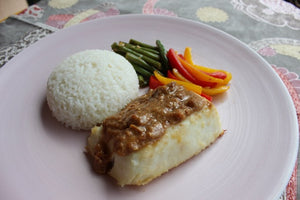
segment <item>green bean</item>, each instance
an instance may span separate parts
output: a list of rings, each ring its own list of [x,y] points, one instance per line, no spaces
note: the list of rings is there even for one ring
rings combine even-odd
[[[139,82],[139,85],[141,88],[146,87],[148,86],[149,80],[146,80],[141,74],[137,73],[138,78]]]
[[[141,48],[142,47],[137,46],[124,42],[119,42],[119,45],[122,46],[126,47],[143,55],[153,59],[157,61],[160,61],[160,55],[158,54],[153,53]]]
[[[117,51],[119,51],[125,53],[130,53],[142,59],[147,63],[152,66],[158,69],[159,70],[163,69],[162,68],[162,64],[160,62],[153,59],[149,57],[139,53],[133,50],[121,45],[115,44],[113,44],[112,47],[114,49]]]
[[[159,55],[159,52],[157,50],[144,47],[139,47],[141,46],[136,45],[137,47],[146,51],[153,53],[157,55]]]
[[[131,53],[127,52],[125,56],[126,59],[132,64],[136,64],[151,72],[151,73],[156,69],[150,65],[141,58]]]
[[[113,43],[111,46],[113,50],[117,52],[121,52],[125,54],[128,52],[133,54],[139,57],[141,57],[141,55],[139,53],[132,50],[124,46],[120,45],[116,44],[118,43]]]
[[[160,41],[161,40],[156,40],[156,44],[158,48],[160,54],[162,66],[162,70],[165,75],[166,75],[168,70],[169,70],[169,65],[168,60],[166,56],[166,52],[164,47]]]
[[[137,45],[141,47],[144,47],[157,50],[157,47],[155,46],[150,45],[133,39],[130,39],[129,42],[131,44]]]
[[[159,62],[155,60],[153,60],[153,59],[143,55],[139,56],[139,57],[149,64],[150,65],[151,65],[159,70],[162,70],[162,64]]]
[[[153,74],[142,67],[140,67],[140,66],[136,64],[132,64],[136,72],[140,74],[144,77],[148,79],[149,79],[149,77]]]
[[[125,52],[121,50],[116,46],[118,46],[117,43],[113,43],[111,46],[111,47],[114,52],[119,54],[125,56],[126,52]]]

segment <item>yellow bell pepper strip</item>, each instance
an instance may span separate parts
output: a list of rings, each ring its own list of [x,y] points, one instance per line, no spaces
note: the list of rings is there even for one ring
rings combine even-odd
[[[202,88],[202,92],[207,95],[211,95],[212,96],[226,92],[230,87],[231,86],[226,85],[222,85],[224,86],[221,86],[213,88]]]
[[[179,60],[186,70],[195,77],[198,81],[201,81],[207,84],[206,85],[201,85],[205,87],[207,86],[210,87],[215,87],[217,85],[225,85],[223,79],[216,78],[209,75],[198,69],[193,65],[189,64],[188,62],[183,59],[179,57],[178,58]]]
[[[226,78],[222,80],[225,82],[223,83],[227,85],[231,80],[232,78],[232,74],[230,72],[224,71],[225,74],[226,72]]]
[[[167,78],[159,74],[159,72],[155,71],[154,70],[154,75],[157,79],[160,82],[165,85],[170,83],[173,82],[178,83],[176,84],[184,86],[187,89],[192,91],[200,95],[201,95],[202,91],[202,87],[194,84],[192,83],[190,83],[186,82],[173,79],[169,78]]]
[[[192,83],[191,82],[181,75],[177,69],[175,68],[173,68],[172,71],[173,75],[177,78],[176,79],[183,81],[188,82]]]
[[[184,59],[189,63],[192,65],[194,65],[194,63],[192,59],[191,47],[190,49],[190,47],[186,47],[184,53]]]

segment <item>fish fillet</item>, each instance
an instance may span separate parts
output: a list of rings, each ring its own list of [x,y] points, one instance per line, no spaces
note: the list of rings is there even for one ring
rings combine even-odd
[[[127,155],[120,155],[116,152],[112,152],[111,157],[112,162],[108,163],[109,167],[106,173],[115,179],[120,186],[131,185],[144,185],[191,158],[199,153],[210,145],[219,137],[223,134],[224,130],[222,129],[218,113],[214,105],[205,99],[199,96],[199,100],[204,102],[204,106],[198,111],[194,112],[178,123],[167,127],[163,135],[156,141],[147,145],[140,149],[132,152]],[[96,172],[97,170],[97,165],[98,159],[96,150],[103,135],[103,126],[94,126],[88,139],[86,150]]]

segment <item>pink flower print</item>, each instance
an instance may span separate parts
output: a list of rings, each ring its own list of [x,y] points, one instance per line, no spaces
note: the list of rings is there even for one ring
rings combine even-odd
[[[287,88],[292,98],[296,109],[297,115],[299,115],[300,117],[300,82],[299,77],[296,73],[292,72],[291,72],[287,69],[283,67],[278,67],[274,65],[271,65],[275,70],[282,80]],[[299,119],[300,121],[300,118]]]
[[[154,14],[160,15],[173,16],[177,16],[175,13],[166,9],[158,8],[154,8],[153,13]]]
[[[276,53],[275,49],[274,49],[269,46],[265,46],[267,47],[264,47],[258,50],[258,53],[263,56],[269,57],[277,55],[276,54]]]
[[[49,16],[46,22],[47,25],[60,29],[64,28],[64,26],[70,19],[74,17],[74,15],[70,14],[60,14],[56,15],[53,15]]]
[[[120,13],[120,11],[119,10],[114,8],[111,8],[105,12],[100,11],[97,13],[88,17],[81,21],[82,22],[83,22],[99,18],[110,16],[119,15]]]
[[[154,7],[155,5],[158,1],[159,0],[146,0],[148,1],[144,4],[142,12],[144,14],[154,14],[159,15],[174,16],[178,16],[175,13],[166,9],[160,8],[156,8]]]
[[[278,67],[274,65],[272,65],[272,66],[280,77],[284,83],[288,90],[291,96],[295,106],[297,115],[298,117],[298,122],[300,125],[300,82],[299,77],[296,73],[292,72],[289,72],[287,68],[282,67]],[[286,188],[286,194],[287,200],[296,200],[297,192],[297,164],[296,162],[292,175]]]

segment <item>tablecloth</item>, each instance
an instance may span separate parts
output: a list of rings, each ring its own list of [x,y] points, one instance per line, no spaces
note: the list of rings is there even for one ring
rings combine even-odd
[[[7,62],[22,50],[45,36],[58,30],[91,20],[110,16],[126,14],[165,15],[190,19],[204,23],[219,29],[230,34],[245,43],[263,57],[266,61],[270,63],[286,85],[291,95],[295,105],[298,118],[300,113],[300,102],[299,98],[300,90],[300,83],[299,79],[300,69],[300,9],[287,1],[279,0],[230,0],[226,1],[220,0],[198,0],[192,1],[170,0],[110,0],[106,1],[98,0],[42,0],[18,14],[11,16],[0,24],[0,68]],[[291,200],[300,199],[297,195],[297,187],[299,192],[300,191],[297,185],[297,178],[300,174],[297,170],[297,163],[291,178],[285,190],[280,198],[282,200]]]

